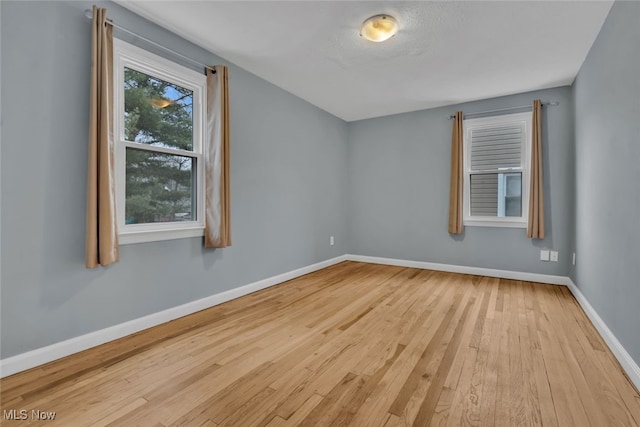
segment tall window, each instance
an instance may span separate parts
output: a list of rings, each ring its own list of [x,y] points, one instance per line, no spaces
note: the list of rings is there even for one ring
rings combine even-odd
[[[526,229],[528,216],[529,161],[531,130],[531,112],[464,120],[464,126],[464,224],[470,226],[517,227]]]
[[[114,40],[114,59],[115,103],[114,127],[116,134],[116,186],[120,243],[133,243],[204,235],[204,173],[203,154],[205,139],[203,98],[206,86],[205,75],[201,74],[119,40]]]

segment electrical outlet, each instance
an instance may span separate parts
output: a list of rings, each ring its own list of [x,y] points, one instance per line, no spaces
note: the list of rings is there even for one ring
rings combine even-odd
[[[334,236],[330,236],[330,245],[333,246],[334,244]]]
[[[540,260],[543,261],[549,261],[550,257],[550,251],[548,250],[541,250],[540,253]]]
[[[558,262],[558,252],[556,251],[550,251],[550,261],[554,262]]]
[[[576,254],[574,251],[572,258],[572,263],[575,267],[576,263]]]

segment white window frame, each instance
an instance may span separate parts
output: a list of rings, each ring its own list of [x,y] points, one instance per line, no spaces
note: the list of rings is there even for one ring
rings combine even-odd
[[[204,152],[207,140],[206,135],[204,111],[204,98],[206,94],[206,75],[180,65],[120,40],[114,39],[114,132],[115,146],[116,202],[119,237],[119,244],[128,244],[204,236],[205,209]],[[190,157],[195,158],[196,188],[195,192],[196,204],[196,220],[164,223],[125,224],[126,170],[126,148],[140,149]],[[193,151],[158,147],[125,140],[124,105],[124,67],[136,70],[193,91]]]
[[[532,112],[527,112],[463,120],[463,127],[464,173],[463,222],[465,226],[527,228],[528,220],[531,140]],[[506,124],[518,124],[524,126],[524,139],[521,154],[521,163],[519,168],[505,168],[498,171],[486,171],[490,173],[510,172],[517,173],[522,172],[522,208],[520,217],[471,216],[470,205],[470,185],[471,175],[479,173],[471,170],[471,149],[470,145],[472,129],[487,128]]]

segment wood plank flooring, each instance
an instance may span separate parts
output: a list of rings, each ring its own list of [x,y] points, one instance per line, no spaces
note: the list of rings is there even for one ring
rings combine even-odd
[[[34,369],[0,380],[2,425],[127,426],[388,426],[640,426],[640,397],[569,291],[564,287],[459,274],[350,262],[346,262]],[[32,410],[55,413],[55,420],[39,421],[32,418]],[[15,419],[26,409],[27,420],[8,420],[14,410]]]

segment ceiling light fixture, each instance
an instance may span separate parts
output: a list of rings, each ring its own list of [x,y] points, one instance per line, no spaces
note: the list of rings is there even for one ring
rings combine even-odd
[[[153,98],[148,100],[149,104],[157,108],[165,108],[169,106],[174,104],[174,101],[164,98]]]
[[[373,16],[364,21],[362,25],[360,35],[368,40],[375,42],[382,42],[394,36],[398,30],[398,24],[394,17],[384,14]]]

